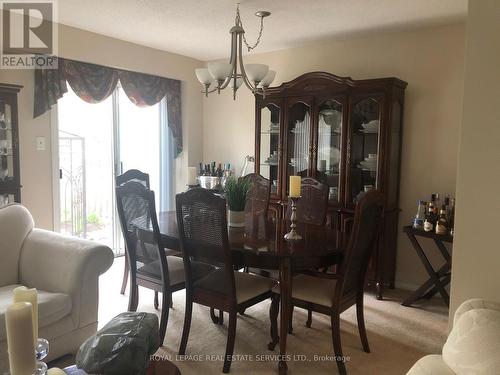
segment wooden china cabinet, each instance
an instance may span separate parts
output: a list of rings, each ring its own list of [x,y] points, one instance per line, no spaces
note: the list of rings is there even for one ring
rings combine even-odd
[[[324,72],[311,72],[303,75],[278,87],[266,90],[266,97],[256,95],[256,131],[255,158],[256,172],[271,180],[271,190],[270,209],[277,215],[284,215],[290,175],[310,176],[319,179],[329,186],[328,224],[340,232],[339,240],[344,241],[348,235],[356,201],[363,191],[376,187],[384,194],[386,206],[385,216],[379,243],[369,268],[369,282],[376,284],[378,297],[382,297],[382,286],[394,287],[398,225],[399,181],[404,93],[407,83],[396,78],[357,80],[337,76]]]
[[[13,202],[20,202],[21,196],[20,190],[19,155],[18,113],[17,102],[17,95],[22,86],[0,83],[0,207]]]

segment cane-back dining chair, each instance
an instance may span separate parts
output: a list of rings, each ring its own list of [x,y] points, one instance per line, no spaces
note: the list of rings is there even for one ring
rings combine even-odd
[[[301,179],[301,197],[296,204],[296,219],[297,223],[324,226],[326,222],[328,203],[328,196],[329,190],[328,185],[325,184],[316,179],[309,177],[305,177]],[[308,317],[305,325],[310,328],[312,323],[312,311],[308,308]],[[288,224],[291,214],[291,203],[289,203],[285,215],[285,220]],[[292,319],[290,317],[289,328],[289,333],[293,332]],[[293,317],[293,305],[291,308],[290,316]]]
[[[267,238],[269,229],[268,226],[268,212],[270,193],[270,180],[267,179],[259,174],[252,173],[240,178],[249,184],[249,189],[246,196],[245,213],[245,235],[253,238],[257,240]],[[245,271],[262,275],[267,277],[271,276],[271,271],[254,268],[246,268]]]
[[[139,295],[139,286],[151,289],[162,294],[161,316],[160,323],[160,337],[162,345],[165,336],[172,297],[172,293],[185,288],[184,266],[182,258],[175,256],[167,256],[161,242],[161,237],[156,214],[154,193],[138,182],[130,181],[121,186],[116,187],[116,194],[118,213],[127,245],[127,255],[129,259],[131,279],[128,311],[137,311]],[[212,266],[196,264],[197,270],[207,273],[211,270]]]
[[[270,181],[259,174],[251,173],[239,179],[241,179],[249,184],[249,188],[246,196],[245,211],[245,234],[253,237],[260,238],[266,237],[268,228],[267,226],[269,201],[270,195]]]
[[[325,225],[328,205],[328,186],[313,178],[309,177],[306,177],[301,179],[301,197],[296,204],[296,219],[297,223],[317,225]],[[287,208],[285,215],[285,219],[289,222],[292,210],[290,202]]]
[[[126,183],[132,181],[138,182],[144,185],[148,189],[150,189],[150,182],[149,175],[143,172],[136,169],[130,169],[122,174],[115,177],[115,186],[121,186]],[[125,259],[123,276],[121,289],[120,293],[125,294],[126,287],[128,282],[129,274],[129,267],[128,258],[126,255]],[[158,292],[155,292],[154,305],[157,310],[158,308]],[[126,249],[126,242],[125,247]]]
[[[226,200],[204,189],[196,188],[176,195],[176,211],[180,243],[183,255],[186,278],[186,301],[185,318],[179,354],[185,355],[191,322],[193,302],[229,313],[228,335],[223,370],[224,374],[229,372],[234,348],[236,329],[237,313],[268,298],[272,295],[271,289],[276,284],[275,280],[243,272],[234,271],[233,257],[229,242],[228,235]],[[201,261],[209,263],[215,266],[216,270],[201,279],[193,265],[193,261]]]
[[[346,374],[340,334],[340,314],[351,306],[356,305],[358,328],[364,352],[370,352],[365,326],[363,303],[366,273],[371,256],[376,246],[383,216],[384,207],[382,194],[374,190],[364,194],[357,204],[355,210],[353,227],[344,258],[339,270],[335,275],[321,272],[310,272],[310,274],[301,274],[294,276],[292,284],[292,295],[291,304],[305,309],[311,309],[316,312],[331,316],[332,341],[338,368],[341,374]],[[277,332],[277,318],[279,306],[279,295],[274,295],[270,313],[273,328],[271,332]],[[272,349],[278,341],[278,337],[274,336],[270,345]],[[279,288],[274,288],[274,293],[279,293]]]

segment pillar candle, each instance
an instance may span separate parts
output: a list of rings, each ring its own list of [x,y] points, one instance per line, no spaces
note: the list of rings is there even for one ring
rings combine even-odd
[[[32,322],[34,342],[35,346],[38,338],[38,302],[37,291],[35,288],[29,289],[24,286],[14,288],[13,293],[13,302],[27,302],[32,304]]]
[[[5,315],[7,339],[8,352],[10,367],[10,375],[23,375],[32,374],[36,366],[35,351],[32,322],[32,307],[30,303],[26,302],[16,302],[8,307]]]
[[[193,186],[193,185],[197,185],[197,171],[196,167],[188,167],[188,185]]]
[[[289,181],[289,196],[295,198],[300,197],[301,193],[301,177],[299,176],[290,176]]]

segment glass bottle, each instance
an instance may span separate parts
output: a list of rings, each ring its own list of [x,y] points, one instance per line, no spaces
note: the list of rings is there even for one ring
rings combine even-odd
[[[446,218],[446,207],[443,205],[441,208],[439,218],[436,224],[435,229],[436,234],[440,235],[444,235],[447,234],[449,225],[448,221]]]
[[[455,198],[451,198],[450,200],[449,207],[448,226],[449,224],[450,235],[452,235],[453,237],[454,231],[454,225],[455,205]]]
[[[424,227],[424,231],[429,232],[434,231],[437,220],[437,216],[435,212],[433,203],[431,201],[428,206],[428,210],[425,219],[423,229]]]
[[[423,229],[424,222],[425,218],[426,208],[427,202],[423,201],[418,201],[418,204],[417,213],[413,221],[413,228],[418,229]]]

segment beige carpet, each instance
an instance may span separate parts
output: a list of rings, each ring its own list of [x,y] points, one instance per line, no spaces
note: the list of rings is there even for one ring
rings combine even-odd
[[[344,355],[350,357],[347,368],[349,374],[404,374],[418,358],[429,353],[439,353],[446,338],[447,326],[447,309],[439,299],[428,300],[419,308],[406,308],[399,304],[408,292],[397,290],[387,290],[384,301],[377,301],[369,291],[365,298],[365,317],[371,353],[363,353],[357,329],[355,307],[351,308],[341,315],[341,333]],[[227,330],[227,315],[224,326],[214,325],[210,320],[208,308],[194,304],[192,325],[186,355],[193,356],[184,360],[176,356],[179,346],[184,315],[184,291],[174,293],[174,307],[170,313],[165,343],[158,353],[166,356],[176,363],[183,374],[222,374],[222,360],[225,350]],[[289,366],[289,374],[337,374],[336,364],[327,357],[333,355],[329,317],[314,313],[312,328],[305,328],[306,311],[296,308],[294,316],[294,333],[288,336],[288,353],[292,356]],[[236,358],[231,367],[232,374],[277,374],[276,356],[279,352],[266,350],[269,339],[269,320],[268,315],[269,301],[246,310],[245,316],[239,316],[234,354]],[[101,279],[99,318],[101,326],[117,314],[126,310],[128,301],[128,290],[124,296],[119,294],[124,258],[120,258]],[[140,289],[139,311],[153,312],[153,293],[148,290]]]

